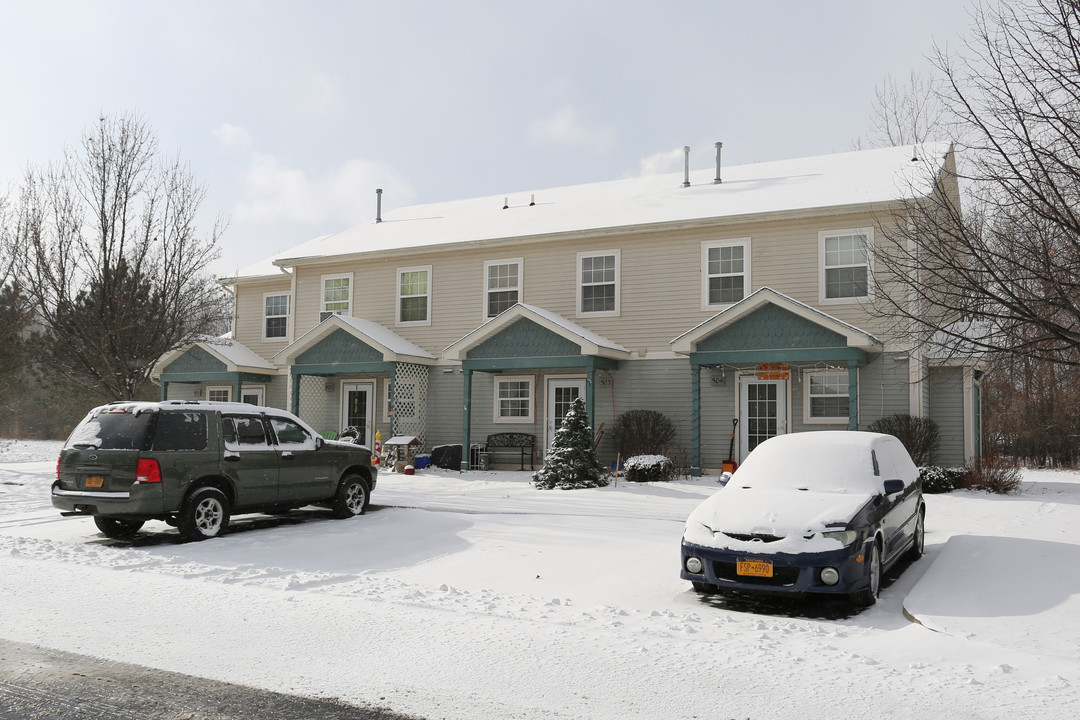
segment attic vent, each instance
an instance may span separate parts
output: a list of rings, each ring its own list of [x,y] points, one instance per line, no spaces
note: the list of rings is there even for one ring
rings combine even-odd
[[[337,314],[331,311],[324,311],[320,313],[320,323]]]
[[[377,201],[377,208],[376,223],[382,223],[381,213],[382,195],[383,190],[380,188],[376,189]]]
[[[684,146],[683,150],[684,152],[684,178],[683,187],[690,187],[689,171],[690,155],[690,146]]]
[[[716,171],[714,180],[714,184],[718,184],[722,183],[721,176],[721,152],[723,143],[719,141],[715,143],[716,153]]]

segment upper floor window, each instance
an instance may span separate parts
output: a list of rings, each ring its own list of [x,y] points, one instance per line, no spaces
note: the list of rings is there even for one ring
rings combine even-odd
[[[264,339],[285,339],[288,335],[288,324],[291,296],[287,293],[282,294],[264,294]]]
[[[521,301],[522,262],[521,258],[511,260],[503,260],[487,261],[484,266],[485,284],[484,296],[485,300],[485,318],[493,318]]]
[[[398,316],[397,320],[399,324],[430,324],[431,266],[424,267],[402,268],[398,269]]]
[[[703,288],[703,307],[729,305],[740,301],[747,296],[750,274],[750,239],[737,240],[719,243],[713,242],[702,243]]]
[[[870,270],[870,248],[872,240],[872,231],[868,229],[820,232],[822,260],[822,278],[823,300],[866,298],[869,294]]]
[[[619,251],[608,251],[597,253],[578,253],[579,293],[579,314],[617,314],[619,310],[619,280],[620,272],[619,265],[620,255]]]
[[[804,380],[806,390],[805,403],[805,419],[809,422],[846,422],[849,416],[849,374],[845,371],[814,371],[806,374]]]
[[[351,289],[352,273],[340,275],[328,275],[322,277],[322,300],[321,311],[323,320],[329,314],[338,314],[347,316],[351,314]]]

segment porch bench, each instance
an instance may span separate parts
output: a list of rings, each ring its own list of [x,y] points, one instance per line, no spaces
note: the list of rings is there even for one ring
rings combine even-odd
[[[530,464],[530,469],[534,469],[534,452],[535,438],[532,434],[508,432],[510,433],[499,433],[488,435],[483,452],[489,456],[496,455],[506,455],[519,457],[521,464],[521,470],[524,470],[524,463],[527,457]]]

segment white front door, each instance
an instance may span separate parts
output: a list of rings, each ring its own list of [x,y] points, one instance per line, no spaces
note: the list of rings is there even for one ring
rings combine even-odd
[[[584,378],[561,378],[548,380],[547,399],[545,447],[550,447],[554,439],[555,433],[562,423],[574,400],[579,397],[584,398],[586,382]]]
[[[742,376],[740,380],[740,462],[744,461],[748,453],[764,440],[787,432],[787,380],[759,380],[753,376]]]
[[[374,422],[374,382],[347,382],[342,384],[342,428],[355,427],[359,432],[359,442],[371,448],[371,435]]]
[[[264,405],[263,399],[264,397],[264,388],[260,387],[243,387],[241,391],[241,402],[259,406]]]

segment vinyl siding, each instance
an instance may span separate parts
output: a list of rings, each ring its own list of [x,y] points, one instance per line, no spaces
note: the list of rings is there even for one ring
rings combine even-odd
[[[965,464],[964,436],[963,368],[933,368],[930,372],[930,380],[932,403],[930,407],[930,416],[940,427],[940,443],[938,449],[933,453],[932,460],[935,465],[950,466],[961,466]]]
[[[859,407],[859,428],[865,430],[878,419],[899,414],[910,414],[910,399],[908,390],[909,374],[909,362],[905,355],[901,360],[899,355],[887,353],[875,357],[866,367],[860,368],[859,382],[860,386]]]
[[[246,284],[237,287],[234,323],[234,338],[266,359],[272,360],[273,356],[288,344],[287,339],[263,341],[264,303],[264,294],[269,293],[291,293],[291,281],[284,275],[281,280]],[[295,301],[291,312],[295,318]]]

